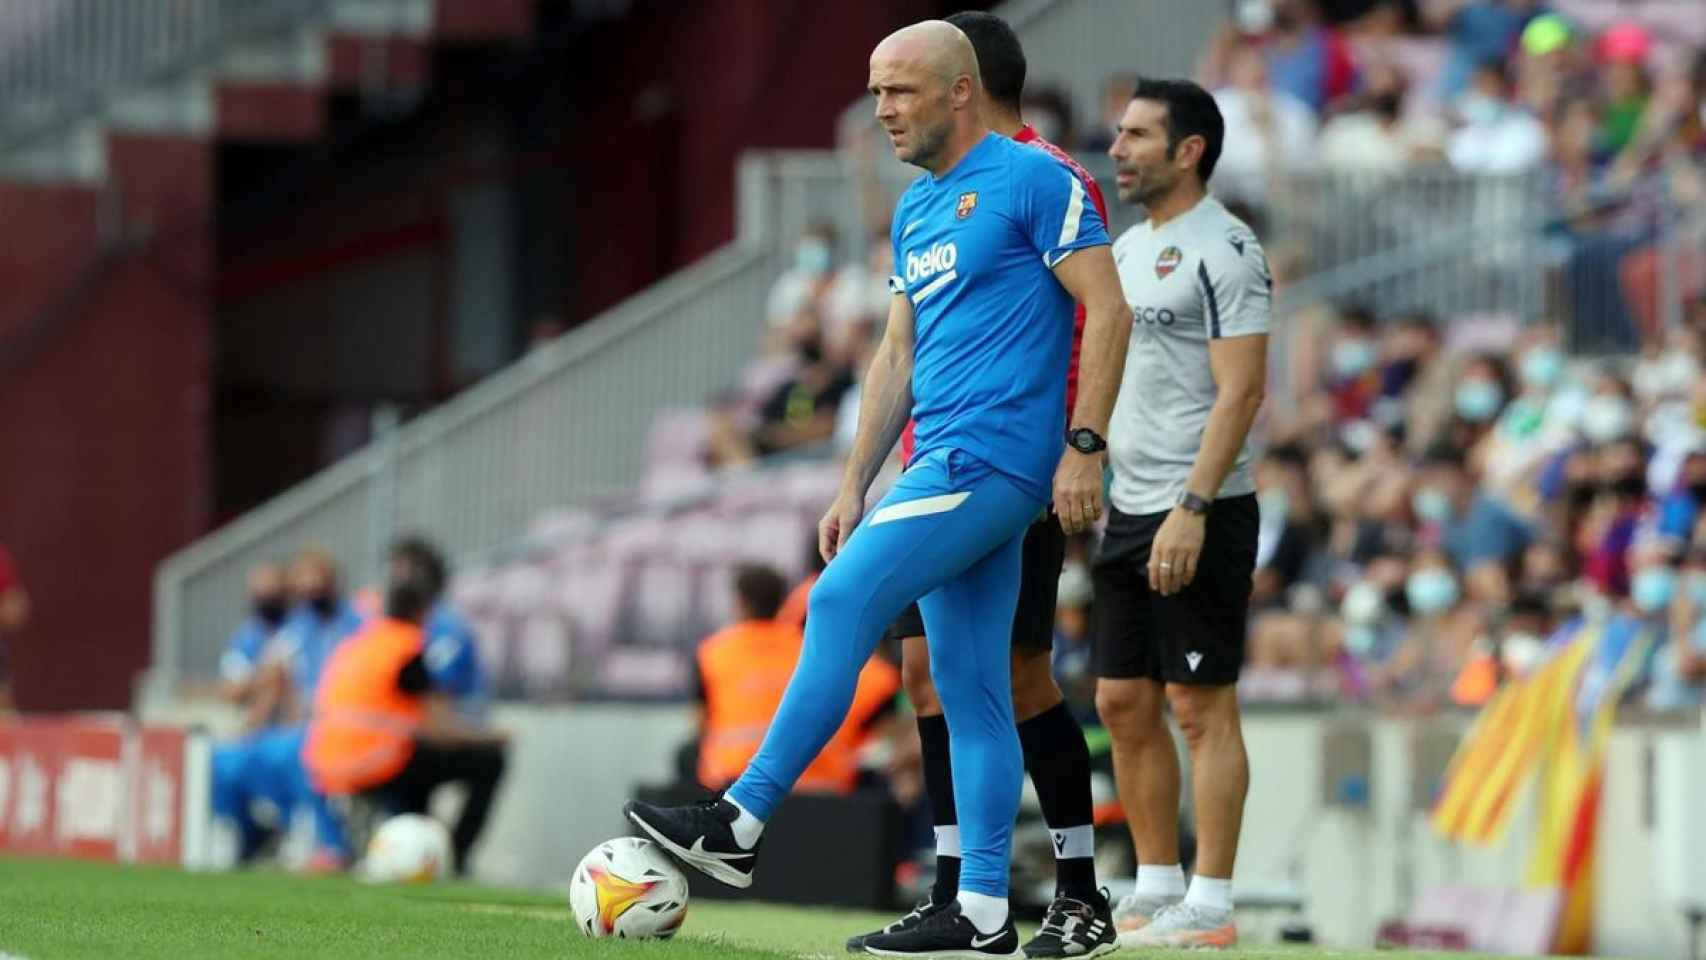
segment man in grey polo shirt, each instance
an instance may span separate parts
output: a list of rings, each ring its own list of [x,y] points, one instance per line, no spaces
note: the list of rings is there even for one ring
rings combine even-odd
[[[1123,945],[1223,947],[1236,943],[1230,884],[1249,774],[1235,691],[1243,659],[1259,521],[1247,437],[1263,398],[1271,282],[1264,254],[1250,229],[1205,191],[1225,134],[1223,122],[1210,94],[1186,80],[1144,80],[1134,92],[1109,152],[1116,162],[1119,198],[1145,207],[1150,218],[1120,236],[1113,250],[1134,323],[1122,387],[1109,428],[1114,477],[1108,533],[1095,567],[1097,703],[1113,741],[1117,781],[1139,856],[1138,887],[1113,914]],[[1170,704],[1190,751],[1199,845],[1194,878],[1187,893],[1178,850],[1179,765],[1162,712]]]

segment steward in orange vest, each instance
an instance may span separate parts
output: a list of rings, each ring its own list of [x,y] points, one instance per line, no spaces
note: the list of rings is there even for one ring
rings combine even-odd
[[[506,735],[472,729],[460,720],[449,697],[433,692],[423,657],[425,638],[421,624],[443,587],[440,576],[424,564],[393,561],[386,588],[386,616],[372,621],[338,647],[325,667],[316,692],[302,759],[315,789],[326,794],[370,796],[393,813],[426,813],[431,792],[442,783],[460,782],[467,788],[467,798],[452,834],[455,872],[465,875],[468,855],[483,827],[505,763]]]
[[[772,568],[746,565],[735,572],[737,622],[703,641],[698,651],[702,721],[697,779],[708,789],[721,789],[736,780],[756,753],[801,655],[803,638],[799,625],[776,618],[785,596],[785,582]],[[797,782],[797,789],[810,792],[851,793],[857,785],[860,751],[869,737],[871,724],[892,705],[899,687],[898,669],[875,656],[862,669],[848,718]]]

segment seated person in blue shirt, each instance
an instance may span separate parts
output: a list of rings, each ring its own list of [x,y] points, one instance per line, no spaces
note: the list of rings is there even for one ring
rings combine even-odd
[[[1420,467],[1420,478],[1412,500],[1412,506],[1419,520],[1438,528],[1439,541],[1455,566],[1471,576],[1478,567],[1489,564],[1505,565],[1520,555],[1533,537],[1530,527],[1513,511],[1489,493],[1479,488],[1466,469],[1463,453],[1454,446],[1440,444],[1427,452]]]
[[[413,536],[398,540],[390,550],[390,563],[394,572],[399,565],[428,572],[433,590],[433,601],[424,627],[427,643],[424,660],[435,690],[453,698],[463,719],[476,724],[484,723],[489,702],[487,679],[479,661],[476,637],[471,625],[451,604],[446,595],[450,571],[442,554],[424,538]]]
[[[341,820],[325,798],[311,791],[300,758],[306,715],[321,671],[335,648],[358,629],[362,620],[341,592],[336,561],[323,550],[307,549],[292,560],[287,581],[296,605],[273,632],[260,637],[246,623],[234,637],[221,666],[230,689],[252,697],[250,736],[215,748],[213,760],[213,807],[216,816],[232,821],[237,831],[239,862],[245,862],[258,852],[272,832],[255,816],[258,809],[271,809],[272,828],[286,830],[297,809],[305,809],[314,819],[317,850],[311,865],[322,868],[348,862],[350,853]],[[252,595],[268,597],[268,615],[276,613],[272,592],[264,591]],[[258,581],[270,585],[269,574],[259,572]]]
[[[250,612],[230,638],[220,661],[220,696],[244,709],[243,729],[259,729],[280,721],[280,712],[288,708],[275,684],[268,682],[269,677],[278,677],[278,671],[266,671],[261,668],[278,655],[280,646],[274,641],[284,625],[289,607],[284,571],[277,563],[265,562],[253,568],[248,577]]]
[[[335,648],[360,628],[362,619],[349,599],[343,595],[340,574],[335,560],[325,551],[311,548],[303,551],[292,561],[290,572],[290,585],[295,604],[281,632],[281,640],[292,667],[295,692],[302,710],[311,704],[320,675]]]

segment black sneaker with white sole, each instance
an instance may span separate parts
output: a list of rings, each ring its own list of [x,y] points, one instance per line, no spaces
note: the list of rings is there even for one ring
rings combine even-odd
[[[869,955],[892,957],[983,958],[1008,958],[1015,960],[1022,958],[1017,931],[1009,917],[998,932],[983,934],[963,914],[959,904],[954,902],[924,919],[910,930],[871,935],[864,941],[864,952]]]
[[[1027,958],[1097,957],[1118,950],[1117,936],[1106,891],[1091,895],[1091,900],[1085,901],[1062,895],[1052,901],[1037,935],[1024,945],[1023,952]]]
[[[738,845],[731,827],[740,813],[728,800],[715,799],[684,807],[664,807],[633,800],[623,807],[627,819],[676,858],[712,878],[729,886],[743,889],[750,886],[761,840],[749,849]]]
[[[929,897],[922,900],[908,913],[880,930],[851,937],[845,942],[849,953],[862,953],[865,942],[872,937],[901,932],[913,929],[930,917],[946,908],[948,903],[938,903]]]

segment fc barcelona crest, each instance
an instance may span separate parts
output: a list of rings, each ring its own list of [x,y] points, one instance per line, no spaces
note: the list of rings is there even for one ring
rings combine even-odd
[[[978,195],[976,191],[962,193],[959,197],[956,208],[957,219],[964,220],[970,217],[975,210],[977,203]]]
[[[1182,261],[1182,251],[1176,246],[1168,246],[1161,251],[1155,263],[1155,272],[1158,280],[1164,279],[1176,269]]]

